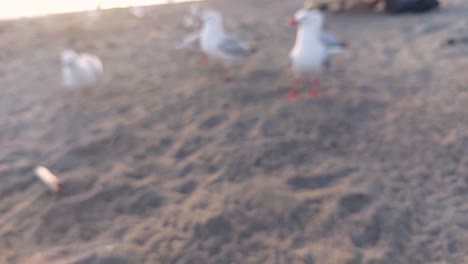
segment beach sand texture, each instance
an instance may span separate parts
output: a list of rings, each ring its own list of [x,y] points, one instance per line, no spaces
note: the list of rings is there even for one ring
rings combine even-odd
[[[229,31],[257,44],[259,51],[234,73],[234,81],[226,83],[219,79],[214,68],[202,64],[196,53],[174,49],[175,44],[187,34],[182,20],[189,10],[189,4],[149,7],[144,19],[132,18],[126,9],[105,11],[100,22],[86,22],[86,14],[73,14],[0,22],[0,263],[71,264],[111,263],[244,264],[252,263],[391,264],[468,263],[468,74],[468,46],[440,47],[446,38],[468,35],[468,2],[460,0],[447,0],[440,11],[419,15],[392,16],[384,14],[347,12],[327,15],[329,29],[350,43],[349,51],[333,58],[330,73],[324,74],[322,96],[315,100],[302,99],[295,103],[285,100],[290,84],[288,53],[294,42],[295,29],[287,26],[288,18],[304,3],[300,1],[245,0],[239,1],[220,0],[204,3],[223,11]],[[99,55],[104,62],[105,76],[98,88],[71,92],[61,88],[59,54],[65,47]],[[34,175],[35,166],[45,166],[63,180],[63,188],[60,194],[49,193]]]

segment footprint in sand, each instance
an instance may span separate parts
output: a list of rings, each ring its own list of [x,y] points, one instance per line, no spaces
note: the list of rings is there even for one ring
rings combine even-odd
[[[184,142],[182,146],[178,149],[174,156],[178,161],[182,161],[189,157],[189,156],[193,154],[204,147],[206,145],[213,141],[209,139],[209,138],[197,136],[198,137],[188,139],[188,140]]]
[[[233,144],[242,143],[248,136],[251,130],[254,128],[258,121],[258,118],[254,117],[242,116],[230,127],[227,129],[228,133],[226,134],[224,142],[227,144]]]
[[[95,238],[112,227],[111,222],[116,218],[124,215],[145,216],[152,213],[163,205],[164,201],[163,197],[153,190],[148,188],[138,188],[128,185],[122,185],[109,188],[99,192],[96,191],[92,196],[83,200],[70,200],[64,199],[62,204],[56,206],[49,209],[42,219],[37,229],[35,237],[38,244],[63,241],[71,238],[66,235],[72,232],[78,232],[80,239],[87,241]]]
[[[201,123],[198,128],[203,131],[210,130],[215,128],[221,124],[228,120],[227,116],[221,114],[221,115],[216,114],[216,115],[211,116],[205,120],[201,122]]]
[[[339,202],[338,212],[338,216],[342,219],[352,215],[358,213],[366,208],[371,204],[372,200],[372,198],[368,195],[360,193],[355,193],[353,194],[348,194],[342,197]]]
[[[188,180],[190,181],[185,182],[182,184],[181,184],[174,189],[177,192],[183,194],[189,194],[196,190],[197,186],[197,182],[193,180]]]
[[[92,254],[91,256],[87,256],[77,261],[72,263],[73,264],[122,264],[139,263],[134,261],[136,260],[130,257],[126,256],[101,256],[97,254]]]
[[[330,173],[326,173],[316,176],[311,177],[303,176],[295,176],[290,178],[287,183],[290,187],[296,190],[310,190],[326,188],[338,183],[341,179],[345,178],[351,174],[356,170],[352,168],[347,168],[339,171],[334,172]]]
[[[146,155],[151,156],[161,156],[165,154],[170,148],[173,144],[174,139],[173,141],[172,137],[165,137],[161,139],[155,144],[151,144],[147,147],[145,151]]]

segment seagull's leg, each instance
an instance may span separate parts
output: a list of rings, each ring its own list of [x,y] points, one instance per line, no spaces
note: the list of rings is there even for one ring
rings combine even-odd
[[[88,97],[92,95],[93,91],[92,87],[93,89],[93,86],[91,85],[87,85],[85,86],[81,89],[81,91],[82,95]]]
[[[296,101],[298,97],[298,92],[300,84],[300,80],[299,77],[293,77],[292,82],[292,86],[291,90],[288,95],[288,99],[291,101]]]
[[[71,102],[65,102],[63,105],[63,110],[72,110],[73,106]]]
[[[226,82],[230,82],[232,79],[230,73],[230,72],[226,66],[224,64],[223,67],[221,69],[221,78]]]
[[[200,51],[201,60],[203,64],[208,65],[209,65],[209,60],[207,55],[202,51]]]
[[[221,63],[221,72],[220,70],[221,77],[225,82],[229,82],[232,81],[231,70],[232,65],[233,67],[233,62],[231,61],[224,61],[222,62]]]
[[[314,99],[318,98],[319,94],[320,83],[320,79],[319,77],[315,77],[313,80],[313,82],[312,87],[310,91],[309,96],[310,99]]]

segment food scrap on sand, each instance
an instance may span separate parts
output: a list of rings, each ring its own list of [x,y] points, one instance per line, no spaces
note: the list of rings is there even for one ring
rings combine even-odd
[[[48,169],[44,167],[40,166],[37,166],[35,170],[36,175],[49,189],[51,191],[55,193],[60,192],[63,186],[61,180],[56,176]]]

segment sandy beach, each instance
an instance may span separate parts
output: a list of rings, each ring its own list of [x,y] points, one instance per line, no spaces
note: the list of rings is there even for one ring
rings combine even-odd
[[[302,99],[294,103],[285,99],[290,85],[288,54],[294,42],[296,30],[286,25],[289,17],[303,5],[302,1],[245,0],[239,1],[206,1],[202,6],[217,8],[224,14],[227,29],[258,46],[258,52],[235,71],[233,81],[226,83],[217,76],[215,68],[202,64],[197,53],[173,49],[187,33],[182,20],[189,10],[189,3],[149,7],[144,20],[131,17],[126,9],[105,10],[99,22],[90,22],[86,14],[78,13],[0,22],[0,263],[51,264],[122,264],[126,263],[223,264],[296,264],[468,264],[468,85],[468,45],[441,46],[447,39],[468,35],[468,3],[461,0],[443,0],[441,10],[421,15],[394,16],[367,12],[348,12],[327,15],[328,28],[349,43],[349,50],[333,58],[330,71],[322,77],[322,96],[315,100]],[[99,86],[89,90],[67,91],[60,84],[60,53],[64,47],[97,54],[104,61],[105,75]],[[34,176],[35,166],[45,166],[63,180],[63,191],[59,194],[50,193]]]

